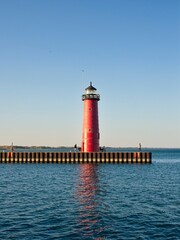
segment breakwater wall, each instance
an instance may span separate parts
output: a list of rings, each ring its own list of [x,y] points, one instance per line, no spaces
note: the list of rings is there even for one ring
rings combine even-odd
[[[90,153],[84,152],[0,152],[0,163],[151,163],[152,161],[152,156],[151,152],[94,152]]]

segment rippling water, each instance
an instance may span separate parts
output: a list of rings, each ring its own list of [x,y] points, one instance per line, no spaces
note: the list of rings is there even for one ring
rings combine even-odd
[[[179,185],[180,181],[180,150],[153,150],[153,164],[142,165],[138,164],[61,164],[0,164],[0,239],[91,239],[159,239],[180,239],[180,189]]]

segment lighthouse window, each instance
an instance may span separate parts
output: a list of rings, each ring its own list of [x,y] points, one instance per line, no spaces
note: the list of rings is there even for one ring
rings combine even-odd
[[[91,129],[89,129],[89,132],[91,132]]]
[[[92,111],[92,108],[89,108],[89,111]]]

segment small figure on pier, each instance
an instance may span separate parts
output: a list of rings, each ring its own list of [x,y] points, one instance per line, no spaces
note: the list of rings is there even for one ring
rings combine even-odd
[[[105,152],[106,151],[105,146],[101,147],[100,148],[100,152]]]
[[[74,147],[74,151],[76,152],[80,152],[81,150],[80,146],[79,148],[77,144],[75,144]]]
[[[74,146],[74,150],[76,153],[77,149],[77,144],[75,144]]]
[[[141,143],[139,143],[138,148],[139,151],[141,151]]]

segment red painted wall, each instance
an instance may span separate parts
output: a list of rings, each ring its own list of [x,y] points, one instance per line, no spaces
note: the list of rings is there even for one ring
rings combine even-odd
[[[84,152],[98,152],[99,150],[99,140],[100,136],[99,132],[98,113],[98,100],[94,99],[86,99],[85,101],[84,99],[84,104],[83,121],[83,125],[82,144],[81,151]]]

